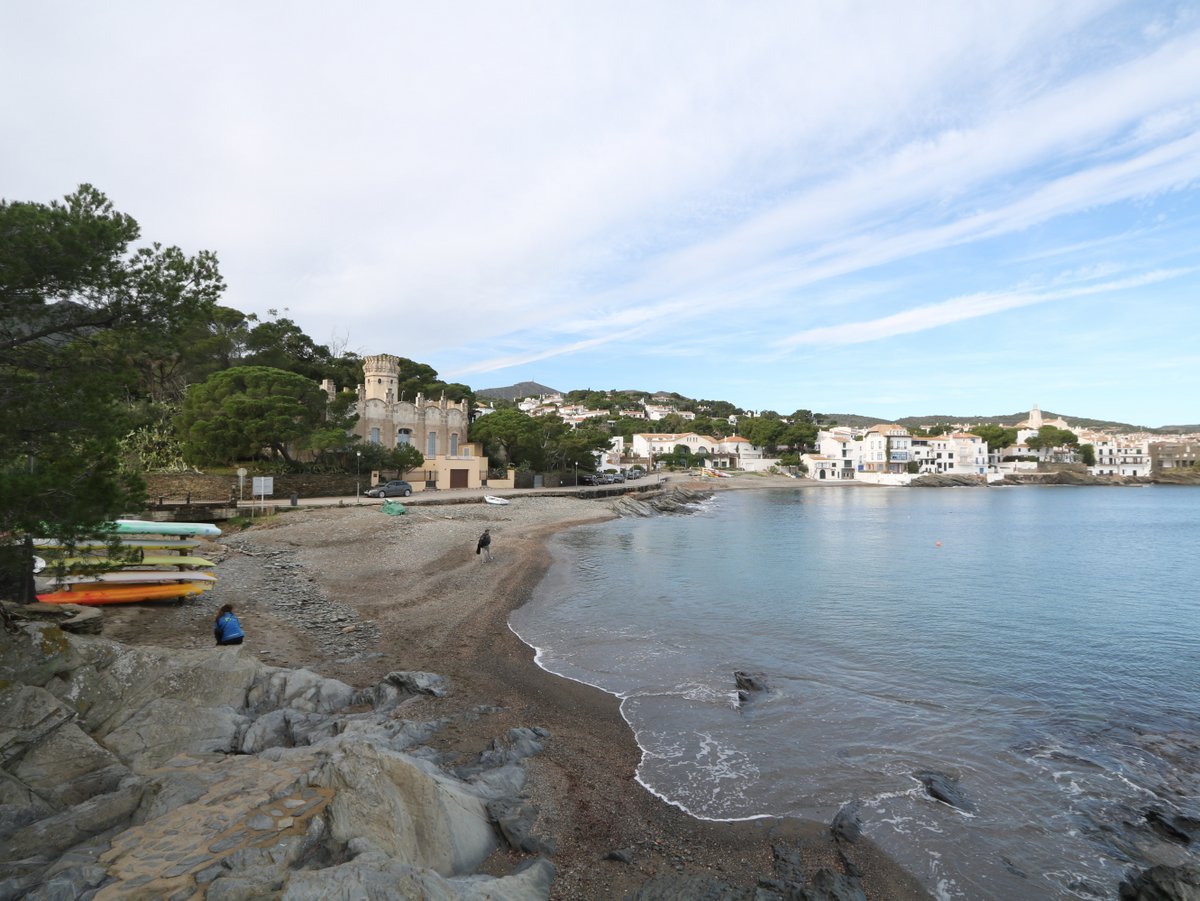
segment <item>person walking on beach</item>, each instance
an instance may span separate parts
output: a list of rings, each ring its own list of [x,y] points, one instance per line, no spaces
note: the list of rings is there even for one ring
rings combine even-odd
[[[232,605],[226,604],[219,609],[214,625],[214,633],[217,646],[243,644],[244,634],[239,621],[234,614]]]
[[[485,529],[481,536],[479,537],[476,550],[476,554],[481,556],[481,562],[490,562],[492,558],[490,550],[491,538],[490,533],[490,529]]]

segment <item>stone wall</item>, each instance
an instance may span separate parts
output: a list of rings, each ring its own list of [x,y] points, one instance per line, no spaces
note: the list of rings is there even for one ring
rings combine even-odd
[[[190,496],[194,501],[223,501],[228,499],[231,488],[236,488],[238,481],[236,476],[215,475],[195,473],[147,473],[144,477],[147,487],[147,497],[153,505],[160,497],[167,501],[180,501]],[[332,474],[287,474],[274,476],[274,499],[287,499],[295,492],[300,498],[325,497],[353,497],[356,493],[356,479],[354,475]],[[249,474],[244,480],[244,498],[250,499],[252,491],[252,478]],[[369,477],[364,473],[361,483],[362,490],[370,486]]]

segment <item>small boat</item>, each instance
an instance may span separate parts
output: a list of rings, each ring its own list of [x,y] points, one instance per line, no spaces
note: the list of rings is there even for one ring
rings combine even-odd
[[[121,536],[117,540],[120,547],[162,550],[185,550],[195,548],[201,543],[197,540],[178,537],[144,538],[134,538]],[[106,541],[90,539],[76,542],[73,546],[75,553],[83,554],[106,555],[109,545]],[[50,549],[65,549],[68,543],[58,538],[32,539],[35,547]]]
[[[163,522],[119,519],[114,522],[105,524],[105,528],[110,528],[119,535],[164,535],[214,537],[220,535],[221,531],[217,526],[207,523]]]
[[[198,594],[211,587],[211,583],[199,582],[180,582],[169,584],[114,585],[91,585],[37,595],[39,602],[53,604],[77,604],[89,606],[182,598]]]
[[[507,499],[490,495],[485,495],[484,498],[485,503],[496,505],[507,505],[511,502]]]
[[[86,574],[67,575],[51,580],[59,586],[101,583],[140,583],[149,584],[178,581],[215,582],[217,577],[209,573],[195,571],[163,570],[141,570],[124,569],[116,571],[109,571]]]

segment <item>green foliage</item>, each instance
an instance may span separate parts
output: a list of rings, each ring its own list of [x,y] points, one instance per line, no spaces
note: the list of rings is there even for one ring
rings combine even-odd
[[[1085,443],[1079,446],[1081,462],[1088,466],[1094,466],[1096,462],[1095,446],[1090,443]]]
[[[120,441],[120,448],[126,466],[136,471],[169,472],[182,472],[190,469],[185,458],[183,445],[169,422],[157,421],[136,428],[126,434]]]
[[[1053,426],[1042,426],[1037,434],[1026,439],[1026,445],[1034,449],[1078,446],[1078,438],[1073,432]]]
[[[326,395],[317,384],[298,374],[268,367],[237,367],[218,373],[188,391],[178,423],[189,459],[200,463],[209,462],[226,463],[260,456],[265,448],[289,465],[292,461],[288,445],[306,446],[325,420]]]
[[[471,424],[470,440],[483,443],[491,464],[495,466],[514,465],[525,469],[540,470],[567,469],[578,466],[591,470],[594,464],[594,453],[610,445],[611,435],[606,427],[584,426],[572,429],[557,415],[531,417],[514,409],[500,409],[495,412],[481,417]]]
[[[514,408],[503,408],[479,418],[470,425],[469,441],[483,443],[491,464],[498,466],[520,463],[535,439],[538,428],[531,417]]]
[[[1015,444],[1017,440],[1017,429],[1008,428],[998,425],[989,424],[973,427],[971,432],[986,442],[990,450],[997,451]]]
[[[104,195],[87,184],[59,202],[0,201],[0,596],[28,597],[28,555],[21,542],[25,534],[51,534],[70,539],[94,533],[100,523],[141,505],[144,490],[139,477],[123,469],[120,438],[136,426],[128,399],[148,396],[155,386],[146,377],[145,361],[167,357],[185,328],[209,316],[223,287],[214,254],[187,257],[177,248],[153,244],[130,250],[141,234],[133,217],[115,210]]]

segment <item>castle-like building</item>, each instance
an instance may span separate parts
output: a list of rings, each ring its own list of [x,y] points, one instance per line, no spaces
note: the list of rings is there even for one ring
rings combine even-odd
[[[364,441],[391,449],[406,444],[414,445],[426,458],[423,466],[404,476],[417,487],[478,487],[487,476],[487,459],[482,455],[482,447],[468,442],[469,412],[466,402],[427,398],[419,393],[411,400],[399,396],[399,378],[400,358],[388,353],[364,357],[364,382],[357,387],[357,421],[354,430]]]

